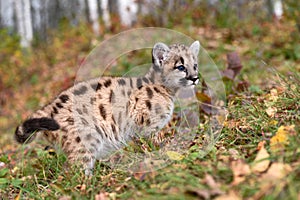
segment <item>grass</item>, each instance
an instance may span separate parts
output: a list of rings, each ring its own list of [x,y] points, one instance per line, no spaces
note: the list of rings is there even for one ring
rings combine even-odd
[[[276,116],[270,118],[266,113],[266,106],[270,100],[270,94],[268,90],[264,91],[260,94],[243,93],[230,98],[228,105],[229,115],[218,141],[214,148],[205,156],[201,157],[198,150],[202,145],[202,141],[196,139],[182,160],[175,160],[167,167],[148,173],[132,173],[113,169],[104,164],[98,163],[92,177],[85,177],[84,173],[78,168],[69,166],[63,153],[59,152],[54,153],[38,148],[29,150],[25,147],[16,154],[2,155],[0,160],[5,163],[5,167],[0,170],[1,196],[7,200],[17,196],[27,199],[49,198],[54,199],[64,196],[80,199],[90,199],[102,194],[112,199],[134,199],[141,198],[146,199],[161,198],[188,199],[212,197],[231,191],[235,191],[243,198],[251,197],[260,192],[260,174],[249,175],[249,179],[238,185],[232,187],[233,173],[230,162],[233,157],[232,152],[249,163],[253,162],[256,155],[259,142],[264,141],[268,142],[265,148],[269,149],[269,143],[270,139],[281,125],[296,125],[296,132],[299,133],[300,120],[299,115],[300,101],[299,84],[300,78],[299,73],[295,73],[288,78],[279,74],[277,90],[281,90],[277,97],[277,101],[273,105],[277,110]],[[285,146],[282,153],[273,155],[269,159],[273,162],[281,162],[288,163],[293,170],[285,179],[280,179],[276,185],[271,185],[262,198],[280,199],[283,195],[287,199],[296,199],[300,188],[299,177],[300,170],[299,166],[300,152],[298,135],[290,135],[289,144]],[[211,177],[220,191],[215,191],[207,177]]]
[[[191,27],[187,30],[185,24],[174,26],[175,30],[183,30],[196,39],[200,37],[202,43],[221,70],[226,67],[226,54],[234,50],[238,52],[242,61],[243,69],[236,79],[227,81],[227,100],[226,107],[228,115],[218,139],[205,156],[199,151],[207,141],[210,116],[201,112],[201,124],[195,138],[187,142],[185,153],[176,154],[171,157],[172,162],[167,166],[151,172],[133,172],[116,169],[105,163],[97,163],[92,177],[86,177],[79,166],[70,166],[61,150],[44,150],[45,144],[38,144],[33,148],[16,145],[13,141],[12,134],[16,125],[41,105],[45,105],[59,92],[58,88],[62,90],[72,85],[77,67],[92,47],[92,36],[89,30],[82,25],[78,29],[73,28],[53,34],[52,43],[46,46],[36,43],[32,51],[24,51],[16,45],[18,38],[8,36],[0,48],[3,61],[0,65],[1,74],[0,85],[1,106],[0,129],[1,133],[0,176],[0,196],[4,199],[74,199],[100,199],[104,197],[111,199],[206,199],[232,197],[259,199],[297,199],[300,188],[300,150],[299,146],[300,114],[300,65],[298,51],[299,37],[289,19],[276,26],[272,23],[262,22],[253,26],[248,23],[238,22],[233,17],[234,27],[229,27],[223,19],[214,26],[203,25],[204,21],[190,25],[194,21],[184,20]],[[117,70],[130,70],[134,66],[144,62],[147,52],[134,52],[127,58],[119,58]],[[271,162],[264,171],[257,173],[253,172],[254,161],[260,151],[262,141],[269,155],[266,159]],[[271,139],[277,135],[280,127],[294,126],[294,132],[288,132],[287,136],[277,148],[277,152],[272,149]],[[128,150],[142,152],[159,148],[156,144],[142,138],[138,141],[138,145],[132,144]],[[271,168],[283,162],[288,172],[284,178],[272,179],[269,183],[265,177],[273,172]],[[236,88],[241,81],[247,82],[249,87],[241,91]],[[196,10],[190,14],[192,18],[203,15]],[[228,14],[217,11],[217,17],[222,18]],[[181,17],[177,16],[172,22],[177,25]],[[174,132],[167,137],[178,136],[183,133]],[[236,185],[237,173],[243,180]]]

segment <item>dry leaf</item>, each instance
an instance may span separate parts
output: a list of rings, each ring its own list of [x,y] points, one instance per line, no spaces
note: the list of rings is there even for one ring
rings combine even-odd
[[[270,182],[274,182],[273,181],[282,179],[286,177],[292,170],[291,166],[287,164],[281,163],[273,163],[270,167],[267,173],[263,174],[262,179],[262,180],[266,180]]]
[[[235,193],[237,192],[231,191],[227,194],[226,194],[219,196],[216,198],[214,199],[217,200],[239,200],[242,198],[240,197]]]
[[[108,193],[104,192],[106,193],[101,192],[100,194],[95,195],[95,200],[108,200],[109,198],[108,197]]]
[[[196,91],[196,96],[198,100],[204,103],[211,104],[211,97],[206,94],[202,92]]]
[[[267,170],[270,164],[269,156],[270,158],[270,156],[266,149],[265,149],[263,144],[260,144],[260,149],[256,156],[255,160],[253,162],[252,168],[251,168],[253,172],[258,173],[259,173],[263,172]]]
[[[273,118],[275,115],[277,111],[277,108],[275,107],[268,107],[266,110],[266,112],[268,116]]]
[[[73,199],[69,196],[63,196],[58,199],[60,200],[69,200]]]
[[[295,128],[294,130],[295,125],[290,125],[292,126],[280,126],[277,131],[275,135],[270,139],[270,148],[272,152],[275,152],[283,148],[284,148],[285,145],[289,143],[288,138],[289,135],[295,135],[296,133]]]
[[[228,54],[227,53],[227,57],[228,67],[226,68],[233,70],[234,74],[233,78],[234,77],[236,77],[238,75],[242,68],[242,66],[240,58],[237,52],[233,52]]]
[[[271,88],[270,93],[268,96],[268,100],[273,101],[271,102],[276,102],[278,99],[278,93],[277,89],[272,89]]]
[[[212,176],[208,174],[206,174],[203,181],[205,181],[203,182],[209,186],[211,190],[210,191],[210,195],[211,197],[223,194],[223,193],[220,189],[220,184],[216,183]]]
[[[251,173],[249,165],[243,160],[241,159],[237,159],[239,160],[233,161],[231,163],[231,168],[233,172],[234,178],[232,185],[237,185],[245,180],[246,177],[245,176],[249,175]]]
[[[231,80],[233,80],[235,76],[235,74],[233,70],[231,69],[226,69],[221,72],[222,77],[226,80],[226,79]]]

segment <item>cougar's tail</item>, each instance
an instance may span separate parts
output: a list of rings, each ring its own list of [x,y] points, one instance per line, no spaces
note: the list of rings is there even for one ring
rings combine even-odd
[[[43,130],[47,130],[52,131],[57,130],[60,128],[58,123],[53,119],[51,118],[44,117],[40,118],[32,118],[27,120],[22,124],[16,128],[15,134],[15,138],[17,142],[22,143],[27,143],[31,142],[34,138],[35,136],[35,132]]]

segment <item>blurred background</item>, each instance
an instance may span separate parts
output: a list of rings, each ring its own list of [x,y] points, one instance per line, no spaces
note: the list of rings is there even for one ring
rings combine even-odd
[[[300,1],[296,0],[192,0],[185,1],[179,0],[163,1],[155,0],[51,0],[0,0],[0,116],[0,131],[4,139],[6,134],[10,139],[16,125],[27,117],[34,110],[47,103],[61,91],[72,85],[79,65],[96,44],[122,31],[132,28],[155,26],[167,28],[182,32],[201,42],[220,69],[224,69],[226,65],[226,54],[234,51],[238,53],[243,64],[243,69],[239,77],[250,90],[257,91],[263,90],[272,81],[266,81],[268,74],[267,67],[273,67],[280,71],[288,73],[290,68],[299,69],[300,51]],[[120,59],[120,70],[126,71],[136,56]]]

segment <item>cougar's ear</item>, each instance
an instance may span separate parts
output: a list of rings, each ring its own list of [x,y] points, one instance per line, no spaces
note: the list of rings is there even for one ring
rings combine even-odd
[[[153,48],[152,53],[152,59],[155,66],[159,66],[160,67],[162,63],[162,61],[166,59],[167,55],[167,54],[170,50],[168,46],[166,44],[162,43],[156,43]]]
[[[190,51],[196,56],[198,56],[200,48],[200,44],[199,41],[194,41],[196,42],[193,42],[189,48]]]

